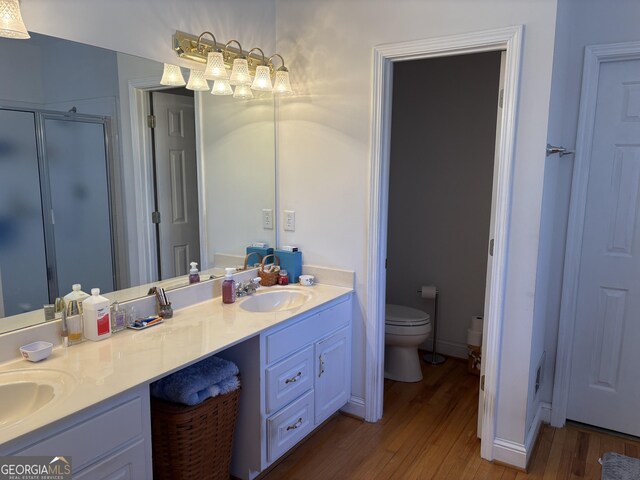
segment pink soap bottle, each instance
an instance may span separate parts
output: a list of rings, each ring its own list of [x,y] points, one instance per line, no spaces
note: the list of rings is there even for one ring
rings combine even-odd
[[[224,281],[222,283],[222,299],[223,303],[228,304],[234,303],[236,299],[236,286],[232,276],[235,272],[235,268],[225,268],[226,273]]]

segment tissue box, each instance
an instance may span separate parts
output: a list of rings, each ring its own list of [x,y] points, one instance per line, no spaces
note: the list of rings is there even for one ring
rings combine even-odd
[[[286,270],[288,274],[289,283],[299,283],[299,277],[302,272],[302,251],[293,252],[277,249],[275,251],[275,255],[279,258],[281,269]]]
[[[266,256],[274,253],[274,249],[269,247],[257,247],[247,246],[246,249],[246,254],[252,253],[254,252],[260,254],[260,260]],[[254,265],[260,261],[256,255],[252,255],[248,260],[250,266]],[[266,260],[265,264],[273,263],[273,257],[271,257]]]

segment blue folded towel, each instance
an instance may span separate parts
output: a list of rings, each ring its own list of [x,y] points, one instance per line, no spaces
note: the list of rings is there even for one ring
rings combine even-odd
[[[239,370],[233,362],[214,356],[212,356],[163,378],[151,384],[150,393],[155,397],[187,405],[195,405],[210,397],[231,392],[240,386],[238,376]]]

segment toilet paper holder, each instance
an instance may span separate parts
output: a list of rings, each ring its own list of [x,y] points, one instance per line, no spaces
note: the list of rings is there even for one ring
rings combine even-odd
[[[447,360],[444,356],[437,353],[437,328],[438,304],[439,290],[431,286],[424,286],[416,292],[426,299],[434,298],[434,313],[432,325],[433,325],[432,344],[432,351],[423,355],[424,361],[433,365],[442,365]],[[431,294],[435,291],[435,294],[431,298]]]

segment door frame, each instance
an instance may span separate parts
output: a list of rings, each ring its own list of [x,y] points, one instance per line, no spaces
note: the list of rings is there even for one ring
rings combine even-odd
[[[563,427],[566,421],[571,373],[571,362],[577,306],[578,288],[587,197],[587,190],[591,159],[590,155],[593,139],[601,63],[640,59],[640,41],[590,46],[585,47],[583,76],[571,192],[564,265],[554,383],[552,401],[551,424],[556,427]]]
[[[505,79],[503,103],[502,132],[496,157],[498,171],[496,197],[496,222],[491,237],[495,239],[494,255],[492,259],[493,273],[490,289],[489,311],[484,313],[487,327],[484,394],[485,398],[481,450],[482,458],[493,460],[496,423],[496,415],[504,303],[508,257],[507,245],[509,234],[513,166],[514,162],[518,87],[520,78],[523,26],[519,25],[485,31],[377,46],[373,53],[372,122],[371,156],[369,193],[368,244],[366,291],[366,310],[368,314],[366,333],[365,398],[365,420],[374,422],[382,418],[383,408],[384,366],[384,345],[386,273],[385,269],[390,155],[390,138],[393,62],[423,59],[447,56],[505,50]]]
[[[154,201],[155,184],[153,178],[152,166],[154,161],[151,134],[147,125],[147,116],[150,109],[150,92],[171,89],[175,87],[161,85],[157,76],[129,80],[129,108],[131,117],[132,143],[132,156],[136,211],[136,237],[138,248],[137,267],[141,284],[152,283],[157,277],[157,245],[155,228],[151,218],[151,212],[155,210]],[[200,244],[200,271],[209,268],[206,232],[207,232],[205,199],[206,185],[204,181],[204,161],[202,157],[201,112],[200,92],[194,92],[194,104],[196,124],[196,143]]]

